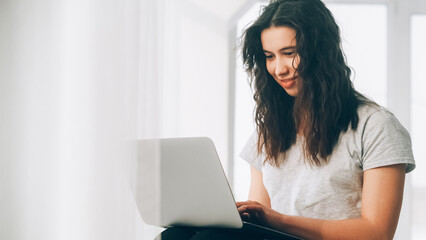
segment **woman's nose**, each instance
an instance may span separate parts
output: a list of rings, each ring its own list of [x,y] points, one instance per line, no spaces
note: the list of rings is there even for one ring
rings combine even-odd
[[[277,60],[276,63],[275,70],[275,74],[278,76],[280,76],[288,74],[289,68],[288,70],[288,66],[285,63],[285,62],[281,60]]]

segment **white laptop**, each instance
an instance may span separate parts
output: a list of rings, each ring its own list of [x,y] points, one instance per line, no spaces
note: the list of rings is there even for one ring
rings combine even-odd
[[[137,170],[136,202],[143,219],[147,224],[164,227],[178,226],[200,228],[225,228],[258,233],[271,239],[300,239],[293,236],[258,225],[241,221],[235,202],[213,142],[208,137],[194,137],[190,138],[150,139],[137,141],[138,157]]]

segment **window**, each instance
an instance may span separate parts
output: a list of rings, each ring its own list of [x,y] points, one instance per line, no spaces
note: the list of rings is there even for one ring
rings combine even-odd
[[[426,41],[426,32],[423,30],[426,29],[426,15],[415,15],[411,17],[411,104],[411,133],[414,155],[416,162],[416,168],[412,175],[412,184],[413,188],[412,192],[413,196],[412,234],[413,239],[426,239],[426,229],[423,227],[426,226],[426,207],[424,203],[426,202],[426,165],[424,161],[426,158],[426,150],[424,147],[424,137],[426,134],[426,127],[424,123],[426,122],[426,96],[423,91],[426,89],[426,70],[424,66],[426,62],[426,47],[424,44]]]
[[[355,88],[360,92],[375,101],[382,106],[386,106],[387,88],[387,7],[383,4],[327,4],[327,6],[332,12],[341,31],[343,50],[347,57],[348,65],[353,69],[352,78]]]
[[[234,186],[233,190],[236,200],[246,200],[248,195],[249,182],[250,178],[250,168],[248,164],[240,158],[238,156],[249,137],[255,129],[254,120],[254,108],[255,104],[253,98],[253,93],[249,85],[247,75],[242,66],[242,56],[237,53],[236,66],[235,99],[235,108],[234,153]],[[237,39],[240,38],[246,26],[248,25],[258,17],[261,6],[267,3],[256,3],[251,7],[247,13],[240,18],[237,24]]]

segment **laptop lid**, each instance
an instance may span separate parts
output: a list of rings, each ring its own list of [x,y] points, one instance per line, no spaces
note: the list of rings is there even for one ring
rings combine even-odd
[[[213,142],[208,137],[195,137],[191,138],[178,138],[141,140],[137,141],[138,154],[136,198],[137,205],[144,221],[149,224],[163,227],[174,226],[209,227],[234,228],[241,228],[243,225],[232,194]]]

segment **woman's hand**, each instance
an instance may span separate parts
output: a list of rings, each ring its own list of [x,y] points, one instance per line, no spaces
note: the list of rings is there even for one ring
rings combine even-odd
[[[258,224],[275,229],[278,229],[281,221],[282,221],[284,215],[274,210],[267,206],[263,205],[258,202],[254,201],[247,201],[243,202],[237,202],[236,204],[239,212],[241,216],[244,221],[250,222]]]

